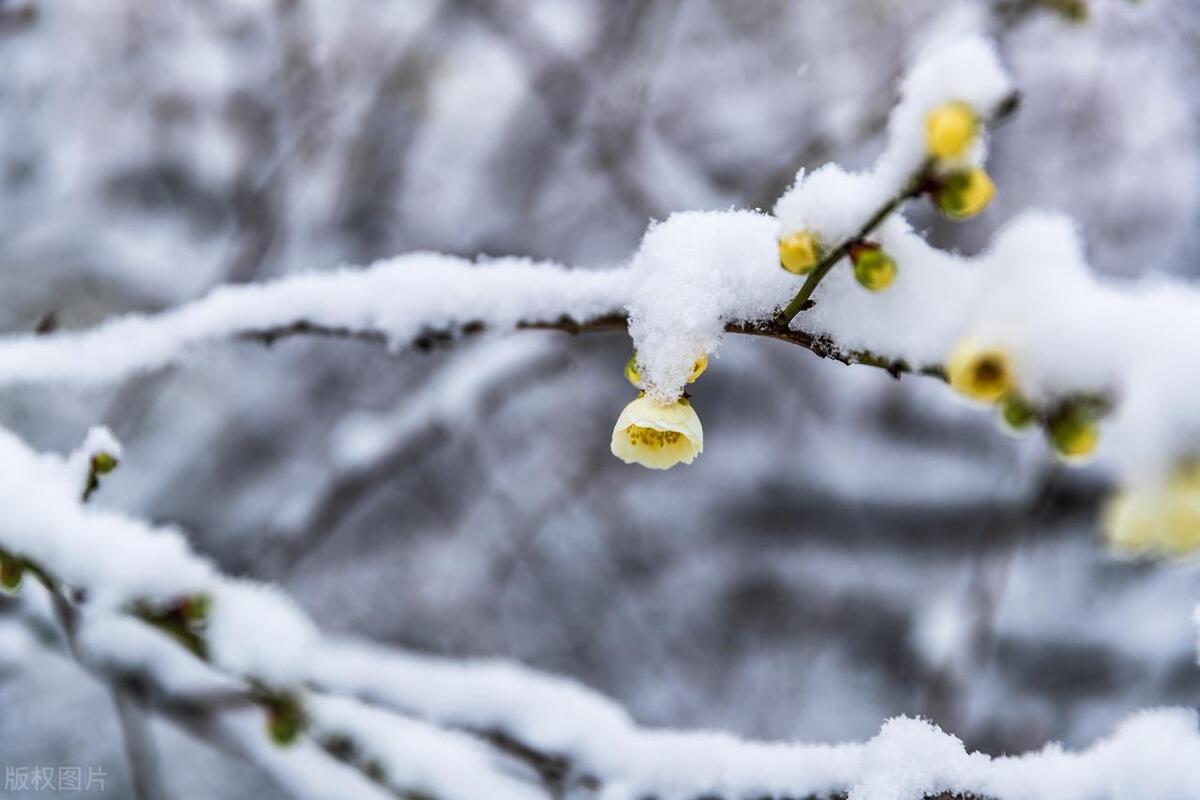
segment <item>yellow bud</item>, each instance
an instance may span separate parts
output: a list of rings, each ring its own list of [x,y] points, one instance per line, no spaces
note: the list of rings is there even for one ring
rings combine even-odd
[[[91,461],[91,468],[97,475],[107,475],[116,469],[119,463],[118,459],[111,454],[105,451],[99,451],[92,456]]]
[[[974,167],[953,172],[940,179],[940,186],[935,195],[935,201],[940,211],[948,217],[955,220],[964,220],[976,216],[986,208],[995,195],[996,187],[988,174],[982,169]]]
[[[1015,387],[1015,375],[1008,353],[997,348],[985,348],[968,340],[961,343],[950,356],[945,365],[945,371],[950,385],[963,395],[982,402],[995,403],[1012,392]]]
[[[895,279],[897,272],[897,266],[895,260],[885,252],[875,247],[860,247],[853,251],[851,257],[853,261],[855,279],[865,288],[872,291],[879,291],[887,288]]]
[[[699,358],[696,359],[693,365],[692,371],[688,380],[689,383],[694,382],[706,371],[708,364],[708,357],[706,354],[702,354]]]
[[[819,238],[814,232],[804,230],[779,239],[779,255],[781,267],[789,272],[800,275],[809,273],[820,260],[823,249]]]
[[[1085,459],[1094,453],[1099,441],[1099,427],[1095,419],[1089,414],[1074,408],[1069,408],[1049,419],[1046,430],[1048,438],[1056,453],[1065,460],[1073,461]]]
[[[929,154],[937,158],[949,160],[960,158],[967,153],[978,132],[981,120],[969,104],[961,101],[951,101],[939,106],[928,113],[926,117],[926,144]]]
[[[627,362],[624,368],[624,376],[633,386],[640,387],[641,383],[641,376],[637,364],[637,356],[635,352]]]

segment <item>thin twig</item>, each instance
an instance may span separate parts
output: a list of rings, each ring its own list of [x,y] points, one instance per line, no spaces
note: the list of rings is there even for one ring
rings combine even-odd
[[[842,258],[846,257],[854,246],[865,239],[889,216],[906,202],[922,194],[927,188],[932,166],[931,162],[926,161],[901,189],[899,193],[889,199],[873,213],[871,217],[852,235],[822,257],[818,263],[808,275],[803,285],[786,307],[781,311],[777,319],[780,323],[787,325],[806,307],[813,293],[820,282]]]

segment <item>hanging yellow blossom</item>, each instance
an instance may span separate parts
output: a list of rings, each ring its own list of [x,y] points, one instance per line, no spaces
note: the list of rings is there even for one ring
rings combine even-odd
[[[698,416],[687,399],[681,399],[672,403],[660,403],[640,394],[635,400],[628,404],[621,413],[613,430],[611,444],[612,453],[626,463],[637,463],[652,469],[667,469],[680,462],[690,464],[703,449],[703,429]]]
[[[925,122],[927,151],[933,157],[946,160],[962,158],[970,148],[978,133],[981,120],[969,104],[959,101],[951,101],[938,106],[927,114]]]
[[[694,361],[691,373],[688,379],[689,383],[695,382],[706,370],[708,365],[708,358],[707,354],[702,354]]]
[[[1122,489],[1111,498],[1104,511],[1103,530],[1108,543],[1113,550],[1127,555],[1180,557],[1200,550],[1200,469],[1194,465],[1178,470],[1163,486]]]
[[[966,340],[955,349],[945,364],[945,371],[950,385],[965,396],[987,403],[996,403],[1015,389],[1015,375],[1009,356],[1003,349],[982,347],[974,341]]]

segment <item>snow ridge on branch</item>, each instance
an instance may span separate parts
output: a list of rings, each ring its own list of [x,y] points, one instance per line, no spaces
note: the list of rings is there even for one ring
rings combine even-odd
[[[84,505],[80,495],[80,458],[36,453],[10,433],[0,437],[0,457],[8,467],[0,477],[0,492],[19,513],[0,517],[0,547],[44,576],[70,575],[73,580],[50,584],[76,609],[76,657],[107,681],[136,689],[140,701],[200,735],[255,761],[298,798],[390,797],[455,799],[487,796],[521,800],[562,793],[610,798],[790,797],[847,795],[852,800],[891,800],[953,793],[1007,800],[1044,796],[1048,786],[1064,800],[1105,796],[1168,800],[1200,791],[1200,734],[1195,713],[1184,709],[1141,712],[1093,747],[1073,754],[1053,745],[1027,756],[996,758],[966,751],[958,740],[924,721],[899,718],[888,722],[870,742],[838,745],[751,742],[721,733],[643,729],[613,702],[575,683],[503,661],[455,661],[324,637],[296,605],[272,588],[219,575],[180,541],[178,530],[155,527]],[[188,628],[198,648],[166,627],[167,612],[200,595],[206,598],[199,625]],[[92,560],[96,543],[119,530],[126,570]],[[296,705],[295,729],[280,729],[284,698]],[[34,525],[48,545],[32,552],[26,526]],[[36,606],[37,584],[19,587],[22,599]],[[160,541],[172,542],[173,556],[161,562]],[[162,572],[162,582],[147,582],[142,567]],[[91,447],[112,445],[111,436],[90,436]],[[273,631],[270,648],[263,645],[264,629]]]

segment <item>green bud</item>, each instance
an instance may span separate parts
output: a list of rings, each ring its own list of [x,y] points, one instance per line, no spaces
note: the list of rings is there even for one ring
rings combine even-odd
[[[1028,428],[1037,418],[1037,410],[1018,394],[1010,394],[1002,400],[1000,406],[1000,415],[1003,422],[1008,428],[1014,431],[1022,431]]]
[[[291,745],[298,739],[306,724],[306,716],[299,699],[294,694],[284,693],[273,696],[267,702],[267,731],[272,741],[282,747]]]
[[[877,247],[860,246],[851,252],[856,280],[865,288],[872,291],[879,291],[888,287],[893,281],[897,272],[897,266],[895,260],[885,252]]]
[[[105,451],[99,451],[92,456],[91,461],[91,468],[94,473],[98,475],[106,475],[115,470],[119,463],[119,460],[111,454]]]
[[[211,613],[212,605],[212,599],[210,595],[201,593],[185,598],[180,607],[181,616],[188,625],[196,625],[207,621]]]
[[[1049,442],[1059,456],[1063,459],[1077,461],[1085,459],[1095,451],[1099,440],[1099,427],[1094,416],[1081,406],[1069,405],[1053,415],[1047,423],[1046,432]]]
[[[24,561],[4,551],[0,551],[0,589],[10,593],[16,592],[21,585],[25,569]]]

